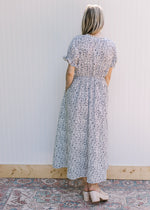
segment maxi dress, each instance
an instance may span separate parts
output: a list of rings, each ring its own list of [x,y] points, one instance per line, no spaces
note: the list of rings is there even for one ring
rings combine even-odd
[[[75,67],[75,74],[71,85],[64,93],[61,103],[57,126],[56,134],[53,157],[53,168],[58,168],[67,167],[67,178],[73,180],[82,177],[87,177],[87,183],[99,183],[105,181],[107,178],[107,170],[109,165],[108,144],[108,121],[107,117],[108,113],[108,87],[105,78],[111,66],[114,67],[117,61],[116,44],[111,40],[104,37],[98,37],[88,34],[83,35],[79,34],[79,35],[74,36],[69,45],[67,55],[62,58],[74,67]]]

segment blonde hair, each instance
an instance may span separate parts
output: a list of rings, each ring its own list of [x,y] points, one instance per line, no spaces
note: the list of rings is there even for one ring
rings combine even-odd
[[[95,34],[100,31],[103,27],[104,23],[104,19],[103,10],[101,6],[96,4],[92,5],[93,4],[88,4],[84,12],[82,20],[82,32],[83,36],[85,34]]]

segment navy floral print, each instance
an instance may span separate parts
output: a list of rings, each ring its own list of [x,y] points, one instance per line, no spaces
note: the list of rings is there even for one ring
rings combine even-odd
[[[105,78],[111,66],[114,67],[117,61],[117,56],[115,43],[111,40],[107,38],[94,36],[89,34],[84,35],[78,34],[71,41],[68,48],[67,55],[62,58],[75,67],[75,74],[71,86],[64,93],[61,103],[56,133],[53,157],[53,167],[56,168],[67,167],[67,178],[74,180],[81,177],[87,177],[87,183],[97,183],[105,181],[107,179],[108,159],[108,122],[107,118],[108,112],[108,87]]]

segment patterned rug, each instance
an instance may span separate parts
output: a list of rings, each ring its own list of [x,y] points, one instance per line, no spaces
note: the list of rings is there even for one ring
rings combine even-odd
[[[126,209],[134,210],[138,209],[145,210],[150,210],[150,181],[134,180],[108,180],[104,182],[99,184],[102,190],[103,190],[109,194],[109,201],[101,202],[97,204],[92,204],[91,201],[85,202],[82,195],[83,182],[81,178],[76,180],[62,179],[43,179],[7,178],[0,178],[0,209],[7,210],[71,210],[76,210],[74,209],[85,210],[87,209],[92,210],[107,210],[105,209],[114,210],[128,210]]]

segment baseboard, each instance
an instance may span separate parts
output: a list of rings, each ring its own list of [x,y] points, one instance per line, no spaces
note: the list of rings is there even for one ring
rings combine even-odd
[[[56,169],[51,166],[53,165],[0,165],[0,178],[67,178],[67,168],[62,168]],[[141,180],[150,180],[150,166],[109,166],[107,173],[107,179],[122,179]]]

